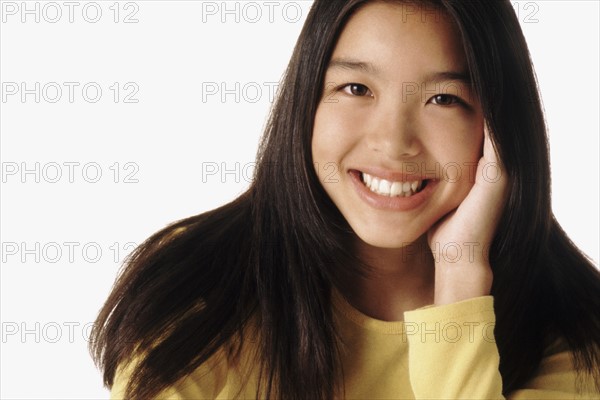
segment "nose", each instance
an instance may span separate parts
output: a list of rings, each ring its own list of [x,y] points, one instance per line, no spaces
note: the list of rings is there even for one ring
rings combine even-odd
[[[379,104],[373,112],[371,121],[366,139],[368,148],[373,151],[381,153],[391,160],[400,160],[417,155],[420,151],[419,131],[418,122],[416,116],[416,111],[413,104],[403,103],[399,101],[385,103]]]

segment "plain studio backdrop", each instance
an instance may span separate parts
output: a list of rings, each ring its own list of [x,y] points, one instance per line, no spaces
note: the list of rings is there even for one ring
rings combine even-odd
[[[170,222],[206,211],[232,200],[249,186],[258,142],[275,91],[312,1],[236,2],[169,1],[25,2],[3,1],[0,47],[2,189],[1,193],[2,247],[1,290],[1,399],[64,398],[108,398],[108,393],[87,351],[89,328],[110,290],[121,263],[134,246]],[[513,4],[526,35],[541,88],[551,141],[553,206],[558,219],[570,236],[597,264],[598,253],[599,13],[598,1],[518,1]]]

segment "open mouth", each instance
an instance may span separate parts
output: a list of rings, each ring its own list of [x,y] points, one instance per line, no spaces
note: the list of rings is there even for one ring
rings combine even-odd
[[[374,176],[368,174],[361,171],[360,174],[360,178],[364,185],[373,192],[383,196],[394,197],[409,197],[419,192],[425,188],[428,182],[428,179],[403,182],[397,181],[390,181]]]

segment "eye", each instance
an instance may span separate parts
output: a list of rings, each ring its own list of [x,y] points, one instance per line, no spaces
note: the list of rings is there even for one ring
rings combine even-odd
[[[450,106],[454,104],[464,104],[461,100],[461,99],[456,96],[447,94],[437,94],[430,99],[434,101],[434,105],[435,104],[443,106]]]
[[[368,87],[364,85],[357,83],[350,83],[341,87],[340,89],[349,94],[356,96],[362,96],[360,97],[368,96],[372,97],[373,95]]]

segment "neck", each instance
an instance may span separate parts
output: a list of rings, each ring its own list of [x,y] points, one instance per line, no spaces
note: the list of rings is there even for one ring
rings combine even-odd
[[[428,249],[426,235],[422,235],[416,242],[401,248],[382,248],[371,246],[357,237],[355,243],[355,250],[360,258],[374,268],[364,277],[347,274],[342,278],[343,286],[341,290],[344,295],[353,306],[364,314],[376,319],[387,321],[402,321],[404,312],[434,303],[434,267],[433,258]]]

